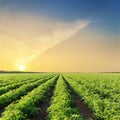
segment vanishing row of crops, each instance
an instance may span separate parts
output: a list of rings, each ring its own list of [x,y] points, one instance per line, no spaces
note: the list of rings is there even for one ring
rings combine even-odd
[[[73,74],[69,75],[71,74],[65,76],[66,79],[69,83],[71,87],[71,88],[74,92],[75,93],[83,100],[86,105],[98,120],[120,120],[120,74],[80,74],[75,75]]]
[[[59,74],[61,75],[55,74],[46,73],[40,74],[29,74],[26,73],[22,74],[0,74],[0,120],[39,120],[43,119],[42,115],[40,119],[35,116],[39,116],[40,112],[44,111],[44,108],[38,106],[38,105],[43,104],[48,104],[46,103],[49,102],[49,105],[45,110],[47,114],[44,117],[44,119],[49,120],[83,120],[85,119],[82,114],[81,111],[78,111],[77,106],[74,105],[74,99],[73,99],[71,94],[74,94],[79,97],[80,100],[82,100],[89,112],[90,111],[93,117],[89,119],[104,120],[120,120],[120,74],[85,74]],[[47,101],[48,97],[51,94],[53,95],[48,102]],[[53,93],[51,93],[51,90],[52,89],[53,89]]]

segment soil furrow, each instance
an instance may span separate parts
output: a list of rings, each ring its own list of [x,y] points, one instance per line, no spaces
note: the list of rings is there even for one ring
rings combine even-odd
[[[33,120],[44,120],[47,115],[47,112],[46,111],[50,104],[51,98],[53,94],[54,88],[53,86],[49,92],[51,94],[47,97],[48,98],[44,100],[46,101],[41,102],[38,106],[37,104],[37,108],[39,108],[40,109],[38,113],[39,114],[30,119]]]
[[[55,90],[56,81],[55,83],[51,88],[46,99],[42,102],[39,102],[41,103],[37,105],[37,107],[39,110],[38,114],[32,118],[30,119],[33,120],[44,120],[48,114],[47,112],[47,108],[50,106],[50,102],[54,93],[54,88]],[[57,82],[57,79],[60,77],[57,77],[56,80]]]
[[[73,102],[73,105],[76,109],[77,107],[77,109],[83,117],[84,120],[87,120],[91,118],[94,119],[94,118],[93,114],[89,111],[83,101],[84,100],[82,100],[78,97],[79,96],[75,94],[71,88],[69,84],[65,79],[64,76],[63,78],[65,81],[69,90],[70,90],[71,97]]]
[[[0,108],[0,118],[2,115],[3,110],[4,112],[4,108]]]

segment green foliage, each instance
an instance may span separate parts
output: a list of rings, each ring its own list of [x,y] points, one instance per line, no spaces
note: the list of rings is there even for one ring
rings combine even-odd
[[[2,87],[0,87],[0,94],[1,96],[4,92],[5,93],[10,90],[15,89],[23,85],[34,82],[41,79],[41,78],[42,77],[38,78],[34,77],[36,78],[28,78],[24,80],[19,81],[15,80],[17,83],[12,83],[5,86],[4,83]],[[42,79],[44,78],[43,76]],[[45,75],[45,77],[46,77],[46,76]],[[21,77],[21,79],[22,79],[22,78]]]
[[[48,115],[46,119],[49,120],[83,120],[81,116],[76,109],[72,108],[71,105],[71,97],[66,85],[65,81],[61,78],[63,77],[60,77],[57,82],[57,84],[55,88],[54,95],[52,98],[51,104],[49,108],[47,109],[48,113]]]
[[[104,119],[105,120],[119,120],[120,118],[120,74],[70,74],[66,74],[65,77],[68,82],[70,85],[72,89],[84,102],[93,113],[96,117],[96,119],[100,120]]]
[[[22,114],[24,113],[16,109],[13,110],[7,110],[5,114],[4,113],[4,117],[0,119],[1,120],[28,120],[24,114]]]
[[[0,74],[0,109],[5,108],[5,109],[0,120],[28,120],[32,117],[38,114],[38,111],[43,111],[38,109],[36,105],[42,102],[46,99],[48,94],[51,87],[55,82],[56,76],[58,74],[34,74],[30,73],[32,74]],[[69,84],[72,89],[72,91],[76,93],[84,102],[88,108],[93,114],[96,118],[94,119],[99,120],[120,120],[120,74],[86,74],[73,74],[69,73],[71,74],[63,74],[63,75]],[[59,77],[54,91],[54,95],[52,96],[52,100],[50,101],[51,105],[47,108],[48,116],[45,118],[48,120],[83,120],[82,116],[81,115],[77,110],[78,109],[73,108],[71,96],[68,88],[67,87],[66,82],[61,78],[63,77]],[[88,119],[91,120],[93,119]]]
[[[40,84],[37,83],[38,81],[35,82],[38,84],[38,87],[33,90],[26,95],[21,98],[21,99],[17,101],[12,103],[6,107],[4,112],[2,114],[2,118],[0,120],[26,120],[32,116],[36,115],[38,112],[38,107],[37,109],[36,104],[40,102],[46,97],[47,93],[50,88],[55,82],[56,77],[55,77],[51,79],[50,79],[47,81],[45,83],[45,81],[46,79],[41,80],[44,81],[44,83],[40,85]]]
[[[35,79],[35,81],[31,83],[25,84],[14,90],[11,90],[5,94],[1,95],[0,98],[0,107],[2,107],[6,106],[13,101],[18,99],[22,96],[26,94],[28,92],[36,87],[37,87],[49,79],[50,77],[42,79],[36,81]]]

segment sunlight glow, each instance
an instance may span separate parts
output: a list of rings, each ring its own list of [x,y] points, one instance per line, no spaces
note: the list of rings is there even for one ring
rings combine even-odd
[[[19,71],[24,71],[25,70],[25,66],[23,65],[21,65],[18,67]]]

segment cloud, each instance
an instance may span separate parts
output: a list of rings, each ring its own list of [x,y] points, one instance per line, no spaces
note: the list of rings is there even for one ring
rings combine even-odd
[[[0,21],[0,45],[2,46],[0,49],[7,48],[3,51],[11,54],[11,58],[12,58],[15,60],[16,64],[19,63],[23,63],[25,64],[33,59],[38,55],[42,53],[47,50],[47,49],[56,45],[69,38],[73,36],[79,31],[85,28],[89,23],[88,21],[80,21],[80,20],[72,22],[70,21],[59,21],[47,18],[35,16],[31,14],[21,13],[16,13],[2,12],[4,13],[0,13],[1,18]]]

